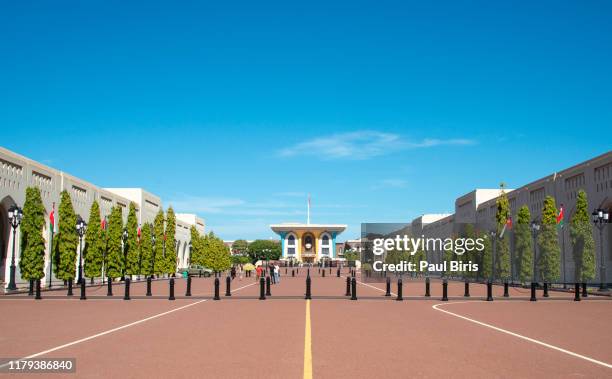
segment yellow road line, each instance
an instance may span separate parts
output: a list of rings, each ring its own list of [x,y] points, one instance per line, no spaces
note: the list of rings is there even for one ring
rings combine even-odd
[[[304,379],[312,379],[312,356],[311,333],[311,328],[310,305],[310,300],[306,300],[306,305],[305,328],[304,351]]]

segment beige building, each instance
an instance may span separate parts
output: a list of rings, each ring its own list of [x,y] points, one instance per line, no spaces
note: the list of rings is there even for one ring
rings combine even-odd
[[[163,208],[162,200],[157,196],[139,188],[101,188],[93,184],[0,147],[0,281],[7,285],[9,277],[13,244],[13,232],[8,219],[8,211],[13,204],[23,208],[26,188],[33,185],[40,189],[45,211],[45,223],[43,234],[46,240],[49,236],[49,215],[55,202],[57,211],[60,200],[60,194],[64,189],[70,194],[75,213],[87,221],[91,204],[96,199],[99,203],[102,217],[110,215],[111,208],[116,205],[122,208],[125,223],[130,202],[136,203],[139,224],[153,221],[158,211]],[[203,234],[205,227],[204,220],[193,214],[177,214],[177,228],[176,239],[179,267],[185,267],[188,261],[188,246],[190,238],[189,230],[192,224]],[[15,249],[16,279],[17,285],[23,285],[19,274],[20,240],[20,228],[16,228]],[[45,254],[45,267],[46,277],[43,285],[47,285],[49,276],[50,248],[48,239]]]
[[[515,189],[506,189],[513,218],[516,218],[519,208],[525,205],[529,207],[532,219],[536,221],[540,220],[544,200],[546,196],[554,197],[558,208],[563,204],[567,224],[575,212],[575,207],[577,192],[581,189],[586,192],[590,209],[602,208],[612,212],[612,151],[566,169],[553,173]],[[458,198],[455,202],[455,213],[447,215],[424,215],[411,221],[416,235],[419,226],[426,236],[446,238],[456,232],[459,224],[473,223],[481,230],[493,230],[495,226],[496,203],[500,189],[477,189]],[[596,244],[596,261],[600,260],[600,244],[603,243],[605,253],[607,278],[612,278],[612,227],[607,227],[603,235],[603,241],[600,241],[599,233],[594,227],[594,236]],[[571,253],[569,230],[566,226],[559,235],[560,244],[565,251],[566,259],[565,273],[569,282],[574,269]],[[437,261],[441,255],[436,253],[431,259]]]

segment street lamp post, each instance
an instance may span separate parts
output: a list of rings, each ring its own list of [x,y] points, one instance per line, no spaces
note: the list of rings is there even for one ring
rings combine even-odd
[[[537,236],[539,232],[540,228],[540,225],[534,221],[534,222],[531,223],[532,234],[533,240],[533,257],[532,262],[533,266],[532,271],[532,276],[533,282],[537,282],[536,275],[536,269],[537,247]]]
[[[78,216],[76,225],[76,229],[79,236],[79,259],[78,274],[78,278],[77,283],[80,284],[83,279],[83,236],[86,230],[87,224],[82,218],[81,216]]]
[[[599,231],[600,253],[600,286],[599,291],[605,292],[609,291],[607,282],[606,277],[606,265],[603,244],[604,244],[603,237],[603,231],[608,223],[610,222],[610,218],[608,210],[602,209],[595,209],[592,214],[593,222]]]
[[[495,280],[496,257],[496,252],[497,232],[494,230],[489,232],[492,239],[492,257],[491,278],[491,282],[494,282]]]
[[[153,278],[155,269],[155,247],[156,239],[155,235],[152,235],[151,238],[152,245],[151,264],[151,268],[150,277]]]
[[[9,208],[8,215],[10,223],[13,230],[13,241],[11,261],[10,272],[10,277],[8,286],[8,290],[17,290],[15,276],[16,271],[15,260],[16,233],[16,231],[20,224],[22,219],[23,215],[22,209],[15,205],[14,205]]]
[[[104,285],[105,281],[107,268],[106,262],[106,258],[108,246],[108,239],[106,234],[107,224],[107,219],[105,215],[102,225],[104,240],[105,245],[104,246],[102,264],[102,282]]]
[[[185,263],[187,263],[187,267],[188,269],[191,264],[191,260],[192,248],[192,241],[189,241],[189,245],[188,246],[189,250],[188,255],[188,261]]]
[[[125,279],[127,268],[127,242],[129,235],[127,228],[124,228],[123,231],[122,236],[123,246],[124,262],[122,280],[126,280]]]
[[[141,276],[142,270],[142,253],[140,243],[141,245],[140,233],[140,229],[139,227],[137,235],[139,248],[139,253],[138,258],[139,256],[138,269],[138,273],[137,280],[140,281],[141,279],[140,274]]]

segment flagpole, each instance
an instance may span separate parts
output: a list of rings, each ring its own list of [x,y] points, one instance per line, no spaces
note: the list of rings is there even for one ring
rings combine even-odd
[[[54,201],[52,208],[52,210],[50,220],[50,227],[49,250],[49,281],[48,288],[52,288],[53,265],[53,241],[54,237],[55,219],[55,203]]]
[[[53,265],[53,246],[54,230],[54,226],[52,223],[50,233],[49,255],[49,279],[48,288],[52,288]]]
[[[310,225],[310,206],[311,202],[310,193],[308,196],[307,217],[307,225]]]

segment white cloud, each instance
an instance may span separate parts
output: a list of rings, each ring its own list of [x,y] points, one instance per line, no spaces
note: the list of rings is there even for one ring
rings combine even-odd
[[[468,139],[437,139],[429,138],[418,141],[412,141],[404,139],[399,134],[386,133],[375,131],[354,131],[356,132],[341,133],[320,137],[305,141],[283,149],[279,151],[279,156],[288,157],[303,155],[314,156],[323,160],[342,159],[364,160],[402,150],[425,148],[447,145],[470,145],[476,143]]]
[[[370,188],[374,189],[376,190],[378,189],[391,188],[402,188],[406,187],[407,183],[407,181],[402,179],[384,179],[379,181]]]
[[[183,196],[179,196],[178,198],[169,202],[170,205],[178,212],[214,213],[221,213],[228,208],[236,207],[244,204],[243,200],[235,198],[213,197]]]

